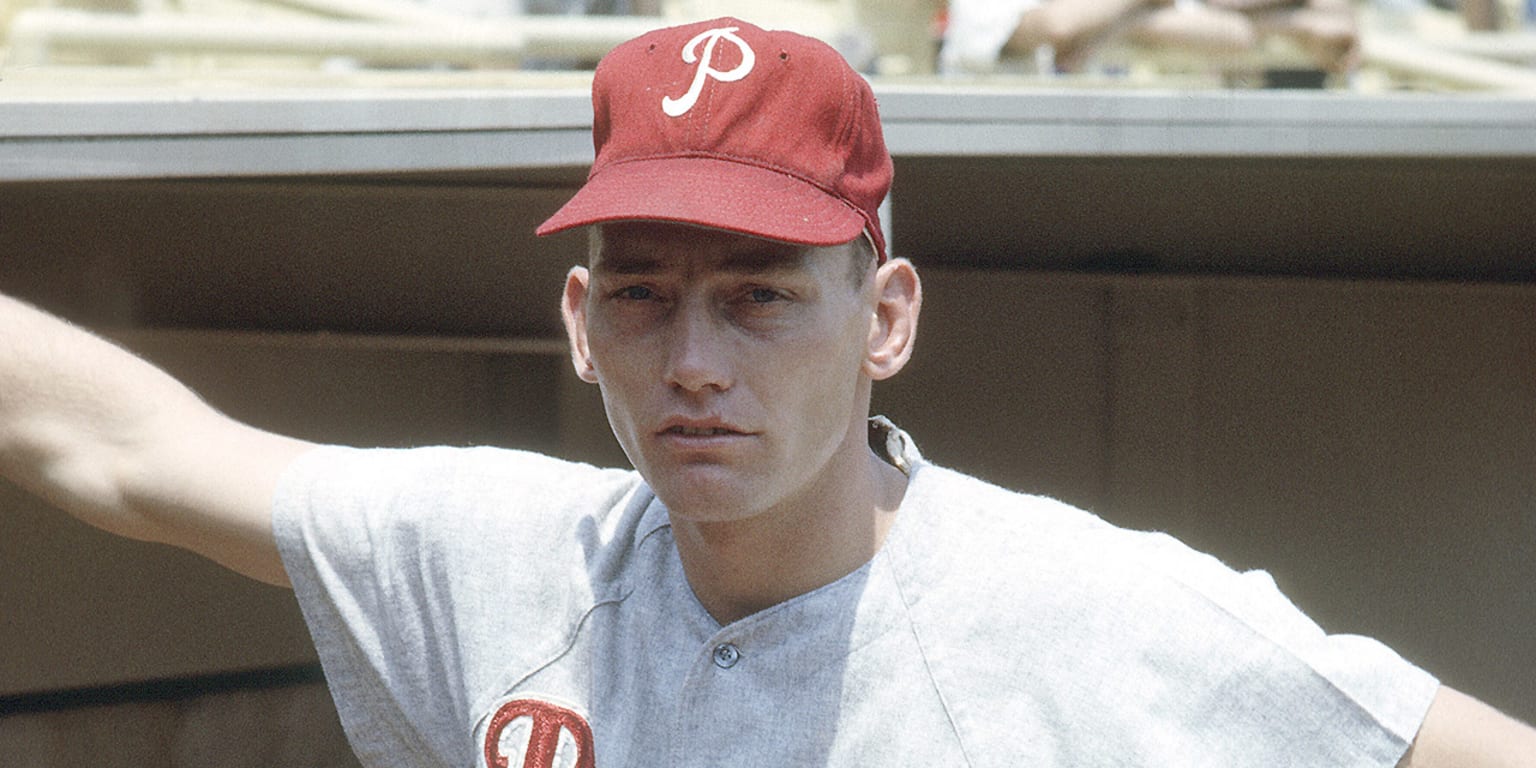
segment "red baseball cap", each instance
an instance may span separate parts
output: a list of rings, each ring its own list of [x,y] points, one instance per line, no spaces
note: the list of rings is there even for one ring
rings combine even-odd
[[[831,46],[797,33],[764,30],[737,19],[724,18],[651,32],[616,47],[596,67],[593,88],[595,158],[585,185],[536,231],[540,236],[597,223],[626,220],[656,220],[698,225],[796,244],[834,246],[867,234],[881,262],[887,255],[877,209],[889,189],[893,172],[871,87]]]

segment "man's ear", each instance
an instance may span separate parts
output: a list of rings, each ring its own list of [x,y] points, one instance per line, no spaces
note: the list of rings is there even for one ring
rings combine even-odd
[[[915,269],[907,259],[891,259],[877,269],[874,279],[876,306],[872,316],[867,353],[863,371],[874,380],[887,379],[899,372],[910,358],[915,338],[922,297],[920,281]]]
[[[590,275],[587,267],[575,266],[568,273],[561,308],[561,312],[569,342],[573,366],[578,377],[588,383],[597,383],[595,368],[591,359],[587,336],[586,297],[589,286]]]

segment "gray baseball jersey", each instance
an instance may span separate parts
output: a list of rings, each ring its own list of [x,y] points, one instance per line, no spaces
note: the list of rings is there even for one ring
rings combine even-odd
[[[901,433],[893,433],[894,460],[910,474],[910,487],[886,544],[871,562],[841,580],[724,627],[712,620],[689,590],[671,534],[667,511],[638,476],[502,449],[313,450],[287,470],[275,504],[278,543],[354,748],[367,766],[1016,766],[1393,766],[1407,748],[1438,686],[1433,678],[1372,639],[1326,635],[1286,600],[1264,572],[1238,573],[1162,534],[1125,531],[1056,501],[1013,493],[924,461]]]

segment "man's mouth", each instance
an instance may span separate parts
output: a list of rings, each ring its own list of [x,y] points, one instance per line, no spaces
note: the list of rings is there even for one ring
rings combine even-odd
[[[665,433],[693,437],[716,436],[734,434],[738,434],[733,430],[722,427],[703,427],[673,426],[665,430]]]
[[[683,417],[670,418],[663,422],[658,430],[657,435],[686,438],[711,438],[741,436],[751,434],[737,425],[718,417]]]

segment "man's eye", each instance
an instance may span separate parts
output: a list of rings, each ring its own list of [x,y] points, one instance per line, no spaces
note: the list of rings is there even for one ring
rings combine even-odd
[[[755,288],[750,291],[748,295],[749,299],[754,303],[760,304],[773,302],[783,298],[778,292],[767,288]]]
[[[637,285],[624,287],[616,293],[617,298],[639,301],[649,300],[655,298],[655,293],[648,287],[641,285]]]

